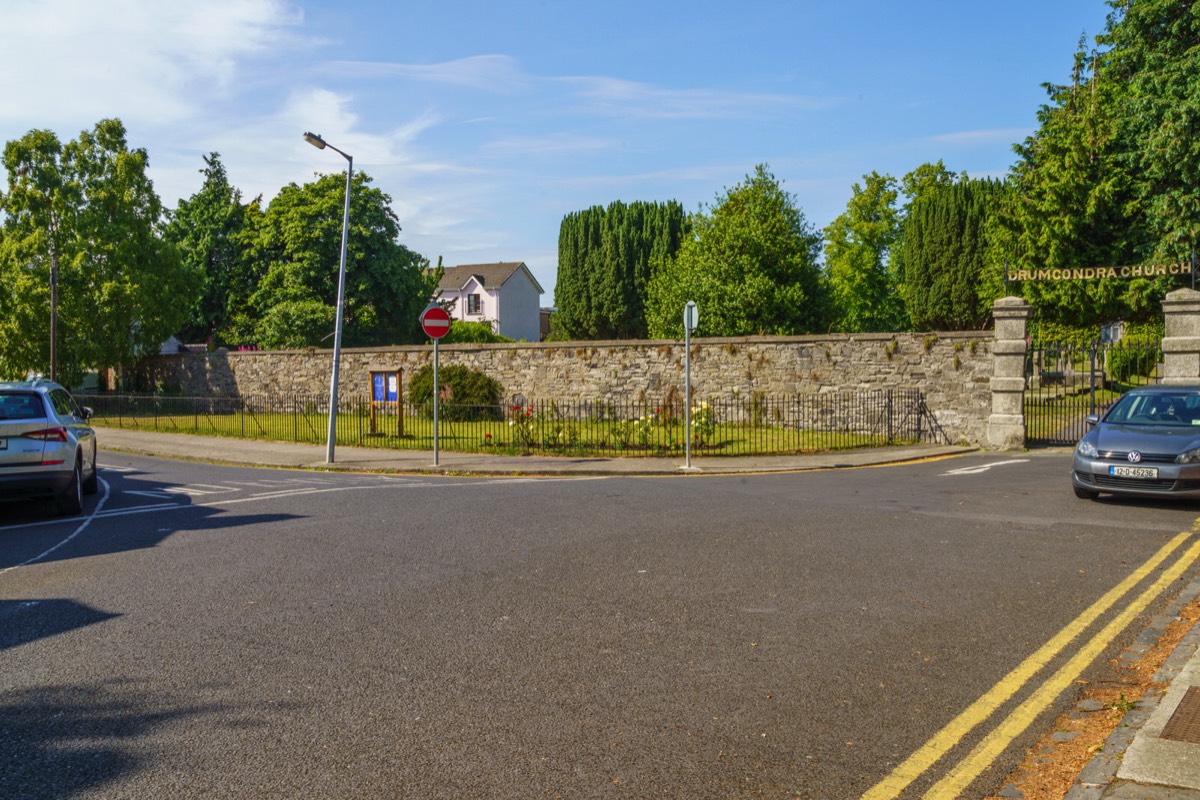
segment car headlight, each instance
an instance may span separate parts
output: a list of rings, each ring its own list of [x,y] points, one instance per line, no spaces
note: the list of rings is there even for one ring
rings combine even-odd
[[[1099,452],[1095,445],[1090,441],[1085,439],[1080,441],[1077,450],[1079,454],[1087,458],[1099,458]]]
[[[1182,453],[1175,458],[1175,462],[1181,464],[1191,464],[1200,463],[1200,448],[1195,448]]]

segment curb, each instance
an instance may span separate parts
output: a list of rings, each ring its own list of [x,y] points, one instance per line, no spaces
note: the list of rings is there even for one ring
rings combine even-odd
[[[1170,684],[1200,649],[1200,623],[1196,623],[1184,636],[1152,678],[1150,687],[1137,705],[1124,716],[1104,743],[1103,748],[1082,770],[1063,800],[1101,800],[1114,782],[1125,753],[1135,738],[1160,704]],[[1167,626],[1178,617],[1181,610],[1200,596],[1200,577],[1183,590],[1163,613],[1154,617],[1150,626],[1121,658],[1128,661],[1128,656],[1140,657],[1164,634]]]

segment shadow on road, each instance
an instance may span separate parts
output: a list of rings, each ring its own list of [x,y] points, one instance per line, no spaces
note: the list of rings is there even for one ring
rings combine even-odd
[[[71,599],[31,599],[27,600],[0,600],[0,651],[111,619],[121,615],[100,611]]]
[[[110,481],[121,490],[114,490],[113,498],[136,496],[137,506],[112,502],[93,516],[98,500],[87,497],[84,514],[72,517],[54,517],[52,504],[34,500],[0,504],[0,571],[36,559],[38,564],[152,548],[173,534],[183,531],[212,531],[296,519],[301,515],[281,513],[231,515],[219,507],[198,505],[175,484],[145,479],[140,473],[121,475]],[[88,528],[77,538],[49,553],[75,530],[86,524]]]
[[[92,684],[58,685],[0,692],[0,771],[3,796],[33,800],[70,797],[108,783],[139,768],[145,757],[123,745],[169,723],[221,710],[218,706],[169,706],[159,697],[143,697],[127,681]]]

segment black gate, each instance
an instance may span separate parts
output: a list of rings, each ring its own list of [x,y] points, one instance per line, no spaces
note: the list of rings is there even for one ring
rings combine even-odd
[[[1086,431],[1086,417],[1093,413],[1101,413],[1124,392],[1136,386],[1160,382],[1162,356],[1160,344],[1126,343],[1109,343],[1097,341],[1088,345],[1048,343],[1033,345],[1027,352],[1025,368],[1026,388],[1024,399],[1024,411],[1027,446],[1073,446]]]

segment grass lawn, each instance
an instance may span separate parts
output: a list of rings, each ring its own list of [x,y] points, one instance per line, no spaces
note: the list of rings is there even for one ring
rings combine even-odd
[[[684,452],[683,421],[653,424],[637,420],[586,420],[568,421],[534,419],[515,421],[439,421],[439,449],[462,452],[531,453],[571,456],[599,455],[641,457],[679,454]],[[213,413],[162,412],[93,416],[93,424],[110,427],[305,443],[325,443],[329,417],[323,413],[263,413],[259,412]],[[806,453],[888,445],[887,436],[831,430],[805,430],[783,425],[711,424],[692,442],[694,455],[740,455]],[[422,450],[433,450],[433,420],[407,415],[401,435],[396,416],[378,418],[373,433],[369,415],[343,412],[337,416],[337,443],[343,445]],[[894,440],[890,444],[908,443]]]

